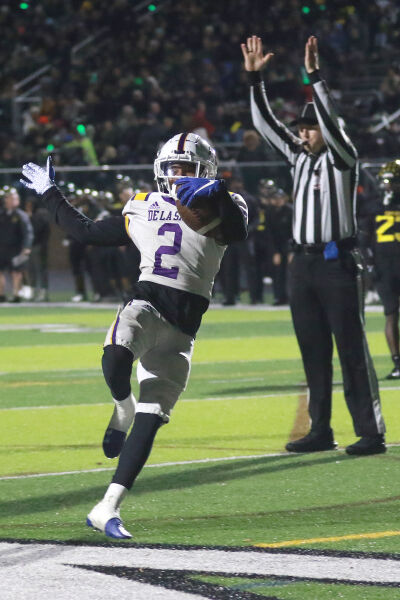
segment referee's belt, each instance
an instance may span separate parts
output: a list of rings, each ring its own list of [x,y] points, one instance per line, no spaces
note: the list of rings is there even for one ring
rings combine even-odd
[[[299,244],[292,240],[291,246],[291,250],[296,253],[309,254],[323,254],[327,243],[319,243]],[[343,239],[335,241],[339,251],[344,250],[352,250],[355,246],[355,238],[353,237]]]

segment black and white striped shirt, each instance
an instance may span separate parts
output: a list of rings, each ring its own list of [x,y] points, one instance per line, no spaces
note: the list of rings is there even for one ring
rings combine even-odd
[[[357,152],[341,126],[333,106],[326,83],[320,79],[319,71],[310,74],[313,91],[313,98],[318,120],[326,146],[318,155],[307,152],[303,147],[301,139],[295,135],[273,115],[267,97],[265,87],[259,72],[250,72],[251,92],[251,109],[254,126],[273,148],[285,157],[289,162],[293,179],[293,238],[296,243],[305,244],[336,241],[354,236],[356,227],[355,213],[356,209],[356,194],[358,179],[358,167]]]

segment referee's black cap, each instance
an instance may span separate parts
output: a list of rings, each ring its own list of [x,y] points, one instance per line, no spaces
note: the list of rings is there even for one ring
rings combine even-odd
[[[314,102],[307,102],[304,106],[301,112],[297,118],[290,123],[290,126],[298,126],[299,124],[312,125],[317,125],[318,123],[317,115],[315,109]]]

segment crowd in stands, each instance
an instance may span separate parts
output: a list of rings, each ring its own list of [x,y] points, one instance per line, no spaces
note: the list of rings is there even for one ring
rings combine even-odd
[[[263,279],[272,278],[274,304],[286,303],[285,277],[291,208],[287,192],[291,185],[282,169],[261,166],[265,162],[279,159],[253,129],[249,108],[248,88],[239,45],[252,33],[262,37],[265,49],[276,55],[265,73],[274,110],[279,119],[287,123],[297,115],[299,106],[310,99],[311,89],[303,65],[303,44],[310,34],[318,36],[323,73],[330,85],[350,135],[363,158],[388,158],[399,154],[400,118],[372,130],[400,107],[400,4],[394,0],[289,0],[216,2],[209,0],[160,0],[151,4],[119,0],[63,0],[62,9],[56,0],[32,1],[20,4],[6,0],[0,6],[2,81],[0,92],[0,169],[15,168],[30,160],[43,164],[50,152],[56,165],[151,165],[160,144],[179,131],[196,131],[217,147],[220,161],[230,161],[230,168],[220,169],[220,175],[230,180],[231,189],[245,195],[251,215],[249,240],[228,252],[216,285],[225,304],[235,304],[244,281],[251,303],[263,302]],[[79,247],[71,240],[66,240],[75,286],[75,300],[124,298],[137,274],[138,258],[133,247],[125,253]],[[132,180],[115,183],[115,173],[78,173],[74,177],[75,188],[59,170],[59,179],[73,204],[96,219],[121,210],[128,189],[152,187],[152,171],[144,169],[140,175],[130,173]],[[47,253],[49,226],[32,199],[23,197],[36,236],[24,281],[36,288],[36,299],[48,300]],[[2,184],[17,185],[19,174],[4,175]],[[15,86],[41,68],[41,75],[16,90]],[[98,189],[95,193],[78,192],[77,187]],[[29,96],[16,103],[15,93]],[[274,223],[275,235],[264,223]],[[247,167],[241,163],[259,163]]]
[[[0,6],[0,23],[3,33],[0,44],[3,79],[0,95],[1,148],[0,167],[15,167],[29,159],[43,161],[50,149],[57,163],[75,165],[152,163],[157,146],[179,130],[202,130],[214,144],[220,145],[222,158],[233,156],[223,145],[233,145],[235,159],[245,131],[251,128],[246,78],[242,68],[240,44],[249,34],[261,35],[266,48],[276,54],[267,75],[270,95],[279,119],[289,122],[310,93],[300,49],[311,32],[319,38],[322,69],[341,107],[352,137],[365,157],[389,156],[397,151],[400,134],[399,119],[376,133],[369,132],[369,126],[399,108],[400,74],[399,30],[400,6],[396,0],[326,0],[253,1],[243,0],[220,3],[209,0],[160,0],[151,5],[123,0],[66,0],[61,4],[55,0],[34,1],[20,4],[6,0]],[[40,86],[29,94],[37,99],[13,104],[14,86],[37,70],[50,66],[31,86]],[[353,94],[356,80],[378,82],[378,86]],[[264,147],[264,154],[273,159],[272,151]]]
[[[271,302],[276,305],[287,304],[287,290],[286,271],[290,250],[292,209],[289,196],[272,180],[262,179],[254,196],[243,186],[243,179],[227,171],[223,173],[230,188],[244,195],[249,209],[249,234],[247,239],[230,245],[226,251],[214,289],[214,300],[230,306],[241,300],[243,290],[248,292],[247,300],[252,304]],[[43,301],[54,300],[54,291],[49,280],[50,232],[50,216],[36,196],[28,193],[21,205],[19,192],[14,188],[5,185],[0,191],[0,302]],[[73,283],[72,301],[125,302],[131,297],[131,290],[139,275],[140,254],[133,243],[123,247],[101,247],[85,245],[69,236],[62,236],[61,245],[65,247]],[[107,192],[87,188],[81,189],[71,183],[64,185],[64,193],[77,210],[97,221],[120,214],[125,204],[137,190],[129,177],[119,174]],[[11,275],[12,294],[7,294],[5,274]],[[267,295],[266,280],[271,285]]]

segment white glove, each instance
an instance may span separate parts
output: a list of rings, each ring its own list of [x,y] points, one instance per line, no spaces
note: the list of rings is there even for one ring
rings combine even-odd
[[[54,180],[54,169],[53,169],[51,157],[49,156],[47,160],[46,169],[45,169],[34,163],[29,163],[22,166],[22,174],[27,179],[20,179],[20,183],[26,187],[26,188],[35,190],[38,194],[42,195],[49,189],[55,185]]]

